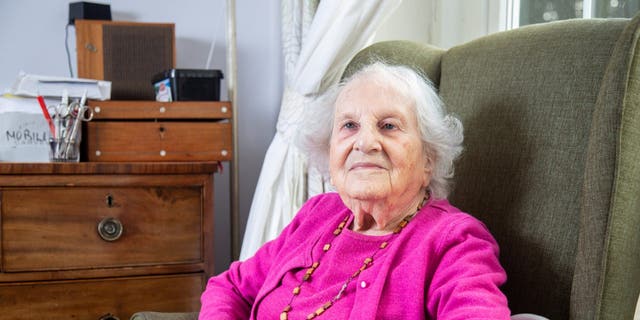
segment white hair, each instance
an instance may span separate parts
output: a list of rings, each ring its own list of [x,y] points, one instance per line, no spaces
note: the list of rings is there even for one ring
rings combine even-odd
[[[296,142],[309,156],[310,165],[317,167],[324,176],[328,176],[328,166],[329,148],[336,100],[338,95],[345,86],[353,80],[365,77],[370,78],[394,89],[404,97],[414,102],[416,114],[427,161],[432,164],[432,175],[428,188],[432,197],[436,199],[446,198],[449,194],[454,173],[454,162],[462,151],[463,133],[463,127],[460,121],[453,115],[446,113],[445,106],[431,82],[428,78],[408,67],[399,65],[391,65],[378,61],[364,67],[349,77],[328,90],[305,109],[305,118],[301,127],[301,133]]]

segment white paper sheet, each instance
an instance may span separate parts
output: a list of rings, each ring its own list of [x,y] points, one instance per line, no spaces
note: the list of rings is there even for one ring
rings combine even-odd
[[[33,97],[40,95],[47,97],[60,97],[65,88],[68,92],[70,97],[81,97],[86,90],[87,98],[97,100],[109,100],[111,92],[111,82],[100,80],[46,76],[40,75],[34,75],[21,72],[10,89],[9,93],[20,96]]]

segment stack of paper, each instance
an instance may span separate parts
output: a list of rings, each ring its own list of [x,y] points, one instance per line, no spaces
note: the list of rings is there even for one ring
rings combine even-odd
[[[86,91],[88,99],[101,100],[109,100],[111,92],[111,82],[99,80],[74,78],[57,77],[28,74],[21,72],[11,88],[9,93],[20,96],[35,97],[39,95],[47,97],[61,97],[65,89],[67,90],[69,97],[81,97]]]

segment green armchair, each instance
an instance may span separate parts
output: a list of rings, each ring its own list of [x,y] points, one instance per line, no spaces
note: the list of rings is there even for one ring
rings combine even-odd
[[[447,50],[405,41],[381,42],[361,51],[348,66],[345,76],[374,59],[383,59],[390,63],[410,65],[423,71],[437,85],[448,108],[460,117],[465,127],[465,151],[456,166],[456,182],[451,202],[485,222],[501,246],[501,260],[509,279],[503,288],[513,313],[535,313],[551,319],[632,319],[640,290],[640,57],[638,45],[640,17],[632,19],[574,20],[529,26],[487,36]],[[170,319],[149,317],[140,319]]]
[[[531,26],[487,36],[446,51],[423,45],[401,41],[378,43],[362,51],[347,68],[347,74],[373,59],[384,59],[391,63],[408,64],[422,70],[435,82],[449,110],[459,115],[465,127],[465,150],[456,167],[454,192],[450,198],[453,204],[477,216],[488,225],[501,247],[501,260],[509,278],[503,288],[513,313],[535,313],[551,319],[632,319],[640,291],[640,50],[638,42],[640,15],[631,20],[573,20]]]

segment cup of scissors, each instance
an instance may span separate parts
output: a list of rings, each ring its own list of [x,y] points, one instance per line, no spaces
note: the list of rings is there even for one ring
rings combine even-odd
[[[85,105],[86,99],[83,95],[82,100],[68,103],[63,100],[59,105],[48,108],[54,124],[54,132],[52,132],[52,136],[49,140],[50,146],[50,162],[79,162],[80,158],[80,144],[82,136],[82,127],[81,123],[89,121],[93,118],[93,110],[89,107]]]

